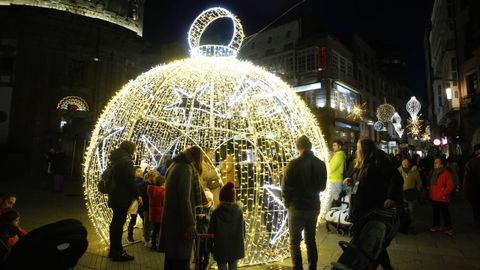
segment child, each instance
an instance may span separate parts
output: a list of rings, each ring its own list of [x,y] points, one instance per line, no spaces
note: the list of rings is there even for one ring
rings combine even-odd
[[[165,178],[158,174],[154,181],[153,185],[148,185],[147,190],[149,205],[149,219],[153,226],[153,231],[151,239],[151,250],[157,250],[158,244],[159,234],[161,227],[163,213],[164,203],[165,187],[164,189]]]
[[[200,209],[196,215],[196,225],[197,233],[204,234],[208,232],[208,228],[212,211],[211,210],[214,204],[214,196],[212,192],[207,188],[204,191],[207,200],[207,204]],[[209,260],[209,254],[208,243],[205,238],[197,238],[196,241],[200,241],[199,245],[198,256],[198,261],[199,269],[203,270],[207,269]]]
[[[233,270],[237,269],[238,260],[245,256],[244,244],[245,228],[242,209],[236,204],[236,193],[234,185],[232,182],[228,182],[220,191],[219,197],[220,203],[218,207],[213,211],[210,222],[209,231],[210,234],[214,234],[214,239],[210,241],[210,250],[212,250],[213,256],[218,265],[218,269],[222,270],[226,269]]]
[[[8,241],[7,245],[10,247],[14,246],[20,238],[27,234],[27,232],[21,228],[19,226],[20,215],[17,211],[10,209],[3,213],[0,217],[0,226],[2,230],[1,234],[3,239]]]

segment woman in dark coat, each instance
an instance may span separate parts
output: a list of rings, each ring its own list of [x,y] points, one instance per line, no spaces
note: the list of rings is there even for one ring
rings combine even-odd
[[[189,269],[190,260],[193,246],[193,241],[196,236],[195,217],[195,206],[202,204],[201,198],[205,196],[199,182],[199,177],[202,170],[201,166],[203,157],[203,153],[200,147],[194,146],[185,150],[173,159],[173,163],[169,168],[166,176],[164,209],[159,247],[160,251],[165,253],[165,270],[180,270]]]
[[[132,202],[137,199],[141,205],[142,200],[139,194],[137,186],[134,181],[134,170],[132,157],[136,150],[136,146],[135,143],[128,141],[123,141],[118,148],[113,151],[110,156],[110,166],[112,166],[112,173],[113,181],[112,190],[109,194],[108,199],[108,206],[112,208],[113,214],[110,226],[110,250],[109,257],[116,261],[127,261],[132,260],[135,258],[127,254],[123,247],[121,242],[122,240],[123,229],[127,216],[128,210]]]
[[[362,139],[357,142],[356,161],[355,169],[351,178],[345,180],[345,184],[353,184],[351,202],[350,218],[354,224],[358,223],[368,214],[374,210],[391,207],[396,203],[402,203],[403,199],[403,181],[402,177],[384,152],[376,148],[375,143],[369,139]],[[387,251],[384,249],[379,255],[378,260],[384,269],[392,269]],[[361,228],[357,227],[353,232],[353,237],[358,239]]]

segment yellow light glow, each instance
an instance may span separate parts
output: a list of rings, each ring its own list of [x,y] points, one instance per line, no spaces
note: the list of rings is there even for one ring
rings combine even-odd
[[[408,122],[407,126],[408,132],[411,136],[415,136],[416,137],[420,134],[422,127],[423,120],[421,119],[420,118],[421,115],[419,115],[416,119],[412,119],[410,118],[407,120]]]
[[[328,150],[314,116],[289,85],[271,73],[246,61],[241,61],[233,57],[209,57],[193,54],[191,58],[177,61],[151,69],[126,85],[112,98],[104,109],[93,131],[90,143],[85,156],[84,173],[84,187],[89,215],[99,236],[108,244],[109,238],[109,225],[112,215],[111,209],[107,207],[107,196],[98,192],[96,186],[102,171],[106,166],[108,154],[124,140],[135,141],[138,147],[136,164],[146,163],[153,167],[163,163],[187,146],[196,145],[204,149],[214,149],[216,160],[211,161],[215,167],[227,153],[233,156],[235,177],[239,184],[237,190],[238,197],[243,204],[246,224],[246,256],[239,264],[244,265],[260,264],[283,259],[289,255],[287,212],[281,200],[279,189],[285,166],[296,154],[295,139],[304,134],[311,139],[315,154],[324,161],[328,161]]]
[[[376,115],[379,121],[385,122],[386,123],[391,121],[396,111],[394,107],[386,102],[377,108]]]
[[[354,104],[352,111],[347,117],[355,121],[359,121],[363,120],[364,115],[366,111],[366,103],[361,104],[358,103]]]

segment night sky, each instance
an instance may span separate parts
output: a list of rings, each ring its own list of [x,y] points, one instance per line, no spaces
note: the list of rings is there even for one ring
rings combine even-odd
[[[424,53],[423,41],[425,30],[434,0],[339,0],[335,1],[327,0],[307,0],[286,15],[293,16],[304,13],[315,14],[321,16],[333,33],[356,33],[368,41],[380,41],[402,49],[408,53],[408,63],[410,70],[411,89],[426,102],[426,91]],[[164,42],[186,42],[186,36],[191,23],[202,11],[211,7],[220,6],[226,8],[240,18],[247,36],[260,30],[277,18],[283,13],[300,1],[286,0],[226,0],[222,1],[194,0],[174,0],[170,1],[156,0],[146,0],[144,37],[155,45]],[[229,25],[228,21],[218,23],[209,30],[223,32],[222,25]]]

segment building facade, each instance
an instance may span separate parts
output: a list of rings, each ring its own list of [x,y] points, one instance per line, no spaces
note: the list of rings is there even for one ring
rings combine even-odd
[[[378,132],[373,129],[373,125],[376,120],[376,110],[379,105],[385,102],[385,97],[389,97],[387,102],[397,104],[404,98],[403,94],[399,96],[398,92],[405,90],[392,86],[387,78],[377,72],[375,53],[371,47],[359,37],[340,38],[324,28],[316,26],[312,27],[312,20],[301,18],[275,26],[247,39],[247,43],[241,50],[241,57],[248,59],[274,73],[293,86],[294,90],[301,96],[317,117],[320,126],[328,143],[336,139],[342,139],[346,144],[347,149],[351,154],[357,140],[362,137],[368,137],[385,145],[384,150],[390,151],[388,141],[399,138],[390,125],[386,127],[386,131]],[[362,120],[352,118],[352,107],[365,103],[366,112]],[[395,91],[395,96],[389,93]]]
[[[63,3],[74,5],[73,1],[11,1],[10,5],[0,5],[0,23],[2,27],[0,34],[0,124],[0,146],[2,162],[5,166],[27,166],[33,174],[38,172],[44,164],[43,153],[53,147],[63,148],[67,156],[66,174],[79,176],[82,159],[91,128],[102,109],[111,96],[127,82],[152,65],[142,53],[147,44],[140,35],[141,31],[110,20],[99,20],[95,17],[82,15],[78,12],[72,12],[46,6],[48,2]],[[112,16],[116,13],[119,21],[125,21],[124,11],[121,7],[128,7],[133,1],[96,1],[97,5],[103,3],[105,9],[111,9],[108,13]],[[75,11],[86,8],[85,3],[90,1],[77,1],[78,7]],[[141,26],[141,15],[143,11],[137,10],[138,15],[135,25]],[[98,6],[92,4],[89,11],[97,12]],[[136,1],[139,7],[143,7],[143,1]],[[31,4],[42,2],[38,6]]]
[[[470,151],[471,146],[480,142],[480,120],[477,115],[480,110],[480,89],[479,85],[480,59],[480,20],[476,14],[480,7],[479,1],[441,0],[435,0],[431,17],[431,26],[425,30],[429,40],[425,46],[429,59],[430,66],[427,75],[430,79],[429,90],[433,100],[432,113],[437,126],[434,132],[435,136],[448,138],[452,145],[451,150],[458,154],[464,151]]]

